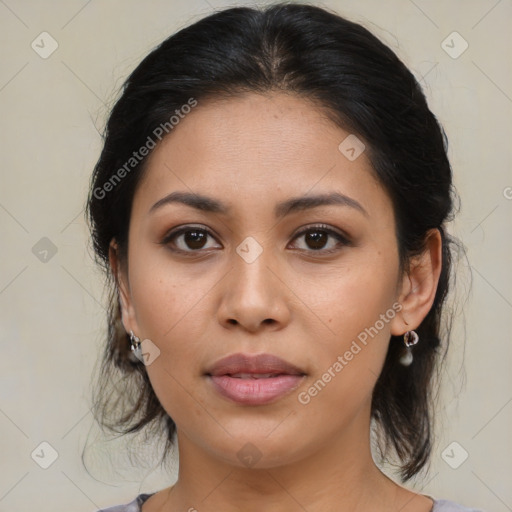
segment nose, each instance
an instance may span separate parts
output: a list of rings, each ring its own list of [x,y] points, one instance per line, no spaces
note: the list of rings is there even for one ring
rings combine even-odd
[[[242,329],[254,333],[263,329],[278,330],[287,325],[290,319],[290,313],[287,295],[291,293],[278,275],[277,269],[271,268],[276,264],[265,254],[271,252],[264,250],[256,260],[248,263],[235,252],[233,258],[233,267],[223,281],[222,296],[220,306],[218,310],[218,319],[222,326],[229,329]]]

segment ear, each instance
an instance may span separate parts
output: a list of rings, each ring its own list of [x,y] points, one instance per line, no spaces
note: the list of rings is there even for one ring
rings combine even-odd
[[[428,231],[424,251],[420,255],[413,258],[409,269],[402,278],[401,291],[397,300],[402,305],[401,314],[394,317],[391,323],[391,334],[395,336],[403,335],[408,330],[416,329],[427,315],[431,308],[435,297],[442,267],[442,239],[440,231],[436,228]]]
[[[109,248],[109,262],[115,281],[121,308],[122,318],[122,322],[127,333],[133,331],[135,335],[139,332],[132,300],[127,273],[127,265],[120,260],[118,246],[116,240],[112,238]]]

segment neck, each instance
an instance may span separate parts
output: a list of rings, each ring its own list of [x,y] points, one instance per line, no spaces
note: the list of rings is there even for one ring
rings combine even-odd
[[[283,465],[268,465],[261,467],[246,468],[220,461],[202,450],[182,433],[178,431],[178,444],[180,456],[180,465],[178,479],[161,510],[165,511],[184,510],[207,512],[213,511],[234,512],[243,508],[244,512],[254,512],[263,510],[267,512],[316,511],[357,512],[365,510],[390,510],[395,503],[399,486],[382,473],[376,466],[371,455],[370,440],[361,435],[360,424],[354,422],[352,435],[336,440],[323,440],[324,444],[321,448],[313,447],[310,454]]]

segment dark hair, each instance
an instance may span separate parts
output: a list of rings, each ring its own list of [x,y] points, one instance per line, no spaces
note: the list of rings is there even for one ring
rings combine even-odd
[[[364,140],[375,175],[392,199],[396,221],[396,232],[401,270],[407,269],[410,258],[423,250],[429,230],[438,228],[443,240],[442,270],[433,306],[417,330],[421,342],[414,348],[414,362],[408,368],[398,363],[403,343],[392,338],[383,369],[374,389],[372,403],[372,418],[378,427],[381,456],[385,457],[391,447],[400,460],[400,474],[403,482],[416,474],[428,463],[432,445],[433,377],[441,362],[441,316],[450,280],[453,239],[445,231],[445,223],[452,214],[452,176],[444,131],[428,107],[419,83],[394,52],[362,26],[316,6],[281,3],[260,10],[242,7],[226,9],[208,16],[172,35],[151,52],[129,76],[107,122],[103,148],[92,177],[87,208],[96,260],[105,270],[109,292],[108,335],[97,388],[94,393],[94,413],[100,424],[120,433],[134,433],[148,426],[166,434],[166,446],[162,462],[174,442],[175,424],[162,407],[152,388],[143,364],[129,359],[129,339],[122,325],[115,279],[109,266],[109,243],[115,238],[122,264],[127,264],[128,229],[133,196],[145,170],[146,156],[127,168],[134,151],[148,143],[162,125],[169,132],[170,117],[184,105],[222,96],[227,98],[246,92],[265,93],[283,91],[311,100],[323,108],[335,123]],[[444,341],[447,348],[449,328]]]

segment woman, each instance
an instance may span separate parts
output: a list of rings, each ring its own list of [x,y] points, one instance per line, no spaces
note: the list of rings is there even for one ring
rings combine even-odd
[[[218,12],[176,33],[147,56],[128,79],[108,121],[103,151],[94,172],[88,206],[94,248],[112,286],[107,346],[96,400],[96,416],[101,423],[128,433],[159,425],[166,439],[164,459],[175,443],[179,450],[179,478],[173,486],[152,494],[142,494],[129,504],[107,509],[111,512],[232,511],[468,511],[461,505],[410,491],[384,475],[373,460],[371,434],[375,434],[382,458],[396,456],[404,483],[426,467],[431,452],[432,384],[448,342],[440,333],[442,313],[448,289],[453,241],[444,230],[452,211],[452,175],[443,132],[413,76],[392,51],[361,26],[314,6],[280,4],[261,10],[234,8]]]

